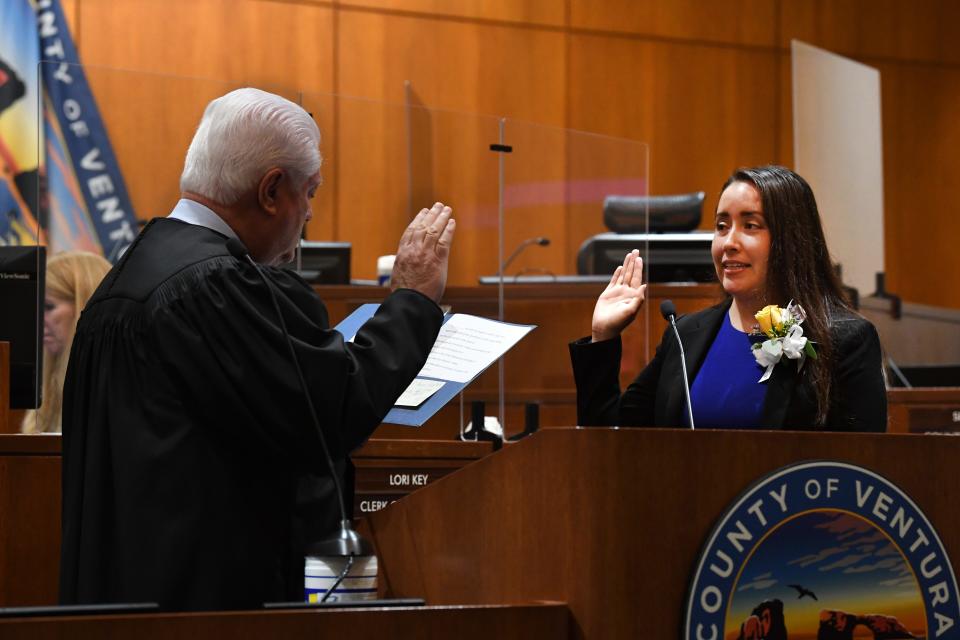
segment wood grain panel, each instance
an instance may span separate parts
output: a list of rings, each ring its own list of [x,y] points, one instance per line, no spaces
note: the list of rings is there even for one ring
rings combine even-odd
[[[778,65],[775,53],[658,42],[625,40],[577,35],[570,37],[570,127],[646,142],[650,145],[650,194],[672,194],[703,190],[708,194],[705,212],[713,208],[721,185],[734,167],[778,161]],[[705,214],[702,228],[710,228],[710,217]]]
[[[780,80],[778,90],[778,113],[777,132],[779,136],[776,156],[780,164],[787,167],[793,168],[793,119],[792,96],[792,63],[790,51],[781,51],[777,56]]]
[[[196,80],[180,77],[119,71],[93,67],[85,71],[95,95],[137,216],[144,220],[168,214],[180,196],[179,181],[187,149],[208,101],[242,85],[215,81]]]
[[[449,275],[450,284],[474,284],[479,276],[497,272],[498,157],[488,147],[499,140],[499,121],[489,116],[466,115],[457,111],[500,114],[552,124],[562,124],[564,97],[563,37],[559,34],[509,27],[344,11],[338,16],[341,51],[363,51],[365,55],[340,55],[338,72],[341,93],[384,101],[386,106],[344,99],[340,101],[338,144],[338,238],[355,242],[354,277],[370,277],[377,254],[394,253],[400,231],[416,210],[439,199],[454,206],[458,227]],[[413,105],[424,104],[431,108],[407,110],[402,104],[409,96]],[[516,233],[521,240],[529,230],[519,226]],[[542,150],[548,162],[556,147]],[[563,217],[555,217],[556,228],[562,232]],[[348,215],[348,211],[372,212],[366,216]],[[409,79],[412,89],[407,95],[403,83]],[[507,246],[513,246],[519,239],[510,238]],[[408,174],[407,167],[411,157],[414,161]]]
[[[319,6],[279,3],[266,0],[205,0],[201,2],[144,0],[117,3],[100,0],[79,0],[81,54],[138,217],[144,219],[168,213],[179,196],[179,179],[186,150],[207,101],[240,86],[255,85],[297,101],[301,90],[328,91],[332,88],[332,10]],[[322,189],[318,196],[319,207],[329,209],[333,194]],[[138,70],[129,73],[117,68]]]
[[[960,38],[960,5],[952,0],[918,0],[914,2],[902,2],[898,0],[811,0],[802,2],[781,1],[780,26],[780,46],[788,49],[792,38],[848,56],[890,58],[905,60],[921,60],[940,63],[960,63],[960,47],[955,46]]]
[[[404,81],[409,80],[420,101],[433,109],[448,109],[477,114],[491,114],[546,124],[562,126],[564,122],[564,36],[558,32],[428,18],[410,17],[343,10],[339,12],[338,92],[342,94],[398,103],[404,103]]]
[[[482,19],[557,26],[562,26],[565,20],[563,3],[555,0],[340,0],[340,7],[374,8],[384,10],[422,13],[432,15]]]
[[[287,91],[330,91],[332,87],[332,14],[329,8],[312,4],[279,2],[271,0],[132,0],[118,3],[111,0],[79,0],[84,60],[87,64],[198,78],[215,78],[227,82],[251,84],[267,89],[272,86]]]
[[[928,68],[897,64],[881,64],[880,68],[884,135],[885,217],[885,249],[888,289],[913,302],[960,309],[960,254],[955,247],[960,234],[960,207],[957,200],[957,179],[960,163],[956,150],[960,147],[960,121],[956,116],[956,107],[960,102],[960,69]]]
[[[939,388],[890,389],[887,391],[889,416],[888,423],[888,433],[923,433],[927,432],[944,433],[955,433],[960,431],[960,388],[941,387]]]
[[[713,2],[703,2],[699,0],[672,0],[668,2],[657,0],[607,0],[603,2],[592,0],[570,0],[571,26],[577,28],[617,31],[643,35],[723,43],[770,46],[776,43],[775,33],[777,0],[724,0]]]
[[[355,277],[372,277],[374,257],[394,251],[401,228],[418,207],[442,198],[455,205],[460,224],[450,282],[465,284],[496,269],[496,161],[485,150],[495,124],[453,125],[454,117],[434,115],[441,109],[490,114],[624,137],[650,144],[650,194],[707,190],[707,214],[714,206],[720,184],[735,166],[792,161],[789,40],[795,37],[881,67],[883,79],[887,254],[890,286],[913,301],[960,309],[955,288],[939,286],[929,274],[956,277],[957,260],[944,242],[958,233],[951,177],[958,172],[957,128],[950,116],[957,102],[960,25],[960,4],[947,0],[842,0],[838,1],[724,0],[713,4],[686,0],[523,1],[349,0],[339,3],[268,0],[64,0],[64,9],[86,64],[216,80],[176,81],[88,70],[140,218],[165,213],[178,195],[177,181],[187,143],[206,99],[244,82],[292,93],[302,88],[326,106],[321,112],[326,185],[319,192],[309,238],[355,241]],[[602,229],[595,203],[561,201],[516,209],[508,224],[507,252],[526,236],[549,235],[554,244],[526,252],[513,268],[568,272],[580,240]],[[592,177],[570,163],[579,153],[569,138],[563,144],[543,145],[543,168],[518,158],[506,162],[522,187]],[[412,82],[411,102],[429,109],[411,123],[401,107],[364,121],[360,109],[319,95],[331,91],[403,104],[405,79]],[[415,170],[404,169],[412,155]]]
[[[409,174],[405,111],[400,107],[340,99],[339,104],[337,171],[337,239],[353,242],[353,276],[363,278],[374,278],[376,256],[395,253],[400,234],[417,210],[439,200],[452,206],[457,223],[457,231],[451,256],[448,283],[452,285],[476,284],[480,275],[495,273],[497,261],[497,156],[488,149],[498,138],[497,121],[490,119],[436,111],[419,113],[417,117],[429,121],[429,133],[412,142],[426,162],[415,164]],[[409,198],[411,182],[416,184],[416,200]]]

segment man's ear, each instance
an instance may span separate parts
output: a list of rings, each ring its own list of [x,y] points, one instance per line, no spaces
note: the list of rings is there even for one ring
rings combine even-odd
[[[278,198],[280,186],[286,176],[283,170],[275,167],[266,172],[261,179],[258,188],[258,200],[262,209],[272,216],[277,213]]]

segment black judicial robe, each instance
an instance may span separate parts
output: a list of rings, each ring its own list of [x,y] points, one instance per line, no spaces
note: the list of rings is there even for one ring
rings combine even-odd
[[[306,474],[326,474],[319,437],[312,422],[268,291],[252,265],[229,255],[225,237],[211,230],[172,219],[156,219],[147,227],[91,298],[78,323],[65,383],[63,418],[63,487],[60,603],[158,602],[165,610],[250,608],[303,596],[303,549],[292,542],[291,531],[298,481]],[[350,452],[364,442],[424,363],[441,326],[442,313],[433,301],[410,289],[393,292],[350,344],[329,328],[325,307],[310,286],[290,271],[267,268],[333,458],[342,465]]]

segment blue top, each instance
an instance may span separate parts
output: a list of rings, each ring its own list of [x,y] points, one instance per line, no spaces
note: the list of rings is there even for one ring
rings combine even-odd
[[[756,361],[752,353],[751,343],[762,339],[739,331],[733,328],[728,312],[691,386],[691,401],[696,428],[761,428],[767,385],[758,382],[764,370]]]

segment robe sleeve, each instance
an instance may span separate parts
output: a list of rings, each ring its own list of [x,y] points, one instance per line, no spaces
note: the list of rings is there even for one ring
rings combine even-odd
[[[311,470],[324,470],[319,438],[267,285],[251,266],[229,258],[219,258],[196,268],[206,271],[196,278],[186,274],[171,280],[156,295],[170,300],[158,306],[151,333],[165,376],[178,382],[180,410],[203,417],[204,424],[230,438],[241,438],[267,456],[286,459]],[[412,290],[398,290],[385,300],[377,314],[362,327],[353,344],[346,344],[339,332],[329,329],[325,307],[310,287],[293,273],[278,269],[264,269],[287,327],[321,429],[336,460],[364,442],[423,365],[442,323],[442,313],[434,302]]]

